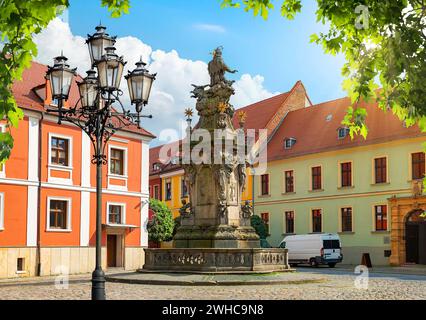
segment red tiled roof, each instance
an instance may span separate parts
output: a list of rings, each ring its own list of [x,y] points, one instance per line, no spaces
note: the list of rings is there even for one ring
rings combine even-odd
[[[16,102],[20,108],[42,112],[46,111],[43,100],[32,90],[35,88],[41,89],[39,88],[46,85],[45,77],[47,70],[47,66],[33,61],[31,67],[23,72],[22,81],[17,81],[13,84],[12,89]],[[73,81],[70,92],[69,103],[72,106],[77,105],[79,98],[79,93],[76,81]],[[121,130],[140,134],[152,138],[156,138],[153,134],[142,128],[138,129],[136,125],[132,125]],[[79,75],[76,80],[82,80]]]
[[[265,128],[268,123],[289,96],[290,92],[287,92],[270,98],[236,110],[235,114],[233,118],[233,124],[235,128],[239,128],[238,117],[238,113],[242,111],[246,112],[247,116],[245,127],[247,129],[261,129]]]
[[[291,112],[287,116],[285,120],[268,145],[268,161],[288,158],[321,152],[354,147],[412,137],[415,137],[423,135],[417,126],[405,128],[401,122],[391,111],[383,112],[376,103],[361,103],[360,106],[366,108],[368,115],[366,121],[369,132],[366,140],[361,136],[355,136],[353,141],[349,136],[343,139],[338,139],[338,129],[344,127],[341,123],[351,102],[349,98],[343,98],[334,100]],[[284,140],[287,138],[296,138],[298,142],[290,149],[284,149]],[[327,121],[327,117],[331,117],[331,121]]]

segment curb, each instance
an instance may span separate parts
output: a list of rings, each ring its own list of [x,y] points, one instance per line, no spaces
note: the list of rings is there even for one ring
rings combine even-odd
[[[267,280],[255,281],[257,280],[251,281],[208,281],[175,281],[171,280],[133,279],[120,278],[107,276],[106,279],[107,282],[117,283],[132,284],[146,285],[175,286],[245,286],[268,285],[294,285],[316,283],[323,283],[329,281],[325,278],[310,279],[292,280],[273,280],[265,281]]]

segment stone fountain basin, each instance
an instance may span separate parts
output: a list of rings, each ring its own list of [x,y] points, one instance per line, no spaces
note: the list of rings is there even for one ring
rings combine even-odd
[[[147,272],[151,271],[161,272],[184,273],[207,273],[211,274],[218,273],[261,273],[291,271],[288,261],[288,253],[287,249],[236,248],[229,248],[225,249],[217,248],[175,248],[171,249],[145,249],[145,264],[141,272]]]

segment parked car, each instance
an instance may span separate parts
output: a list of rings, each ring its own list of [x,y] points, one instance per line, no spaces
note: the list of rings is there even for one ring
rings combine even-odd
[[[333,269],[336,265],[336,264],[342,262],[343,258],[340,237],[336,234],[328,234],[322,233],[320,234],[294,235],[285,237],[279,247],[288,249],[289,261],[290,265],[304,264],[308,264],[312,266],[327,265]]]

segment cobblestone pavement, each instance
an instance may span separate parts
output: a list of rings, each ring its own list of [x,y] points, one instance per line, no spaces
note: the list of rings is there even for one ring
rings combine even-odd
[[[310,299],[316,300],[341,299],[405,299],[409,300],[426,299],[426,277],[383,276],[379,277],[370,277],[369,282],[369,288],[365,290],[357,289],[354,285],[355,276],[347,274],[331,274],[327,272],[325,276],[328,281],[324,283],[289,285],[250,286],[212,287],[162,286],[137,285],[113,283],[106,283],[107,298],[114,300],[142,299],[165,300],[175,299],[180,300],[200,299],[205,300],[240,300],[287,299],[291,300]],[[70,283],[68,289],[57,290],[53,284],[46,283],[10,285],[0,284],[0,299],[44,299],[90,299],[90,282],[85,283]],[[311,273],[305,269],[304,273]]]

